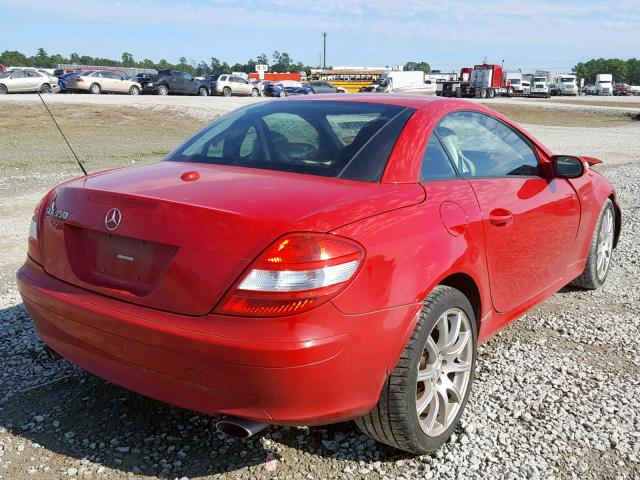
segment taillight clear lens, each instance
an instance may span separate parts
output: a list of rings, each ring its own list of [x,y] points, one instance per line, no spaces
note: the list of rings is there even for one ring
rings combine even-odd
[[[28,255],[35,261],[38,263],[42,263],[38,239],[39,235],[39,225],[40,219],[41,209],[44,199],[39,202],[34,211],[31,221],[29,229],[29,234],[27,250]]]
[[[38,233],[37,220],[34,216],[31,220],[29,231],[29,237],[35,240],[38,240]]]
[[[216,308],[216,312],[226,314],[264,317],[295,314],[311,309],[327,301],[345,286],[347,282],[353,278],[364,256],[363,248],[356,242],[336,235],[315,233],[298,233],[284,236],[275,242],[256,260]]]

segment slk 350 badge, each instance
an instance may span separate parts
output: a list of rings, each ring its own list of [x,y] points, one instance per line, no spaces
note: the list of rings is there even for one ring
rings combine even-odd
[[[52,208],[53,207],[48,207],[46,210],[46,215],[47,217],[51,217],[63,220],[67,219],[69,215],[67,211],[60,210]]]

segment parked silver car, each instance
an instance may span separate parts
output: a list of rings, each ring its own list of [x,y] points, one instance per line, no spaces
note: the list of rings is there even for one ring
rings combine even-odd
[[[215,84],[215,94],[226,96],[238,95],[253,96],[260,96],[260,91],[259,87],[239,76],[231,75],[220,75]]]
[[[33,69],[19,69],[0,73],[0,94],[13,93],[22,93],[35,92],[50,93],[59,90],[57,78]]]
[[[135,79],[131,79],[123,74],[112,71],[104,70],[98,70],[96,71],[84,72],[78,75],[69,77],[66,84],[66,89],[70,91],[85,91],[93,94],[108,93],[127,93],[131,95],[139,95],[142,91],[142,85]]]

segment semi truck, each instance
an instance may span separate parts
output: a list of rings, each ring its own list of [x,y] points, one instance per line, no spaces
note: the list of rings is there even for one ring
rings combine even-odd
[[[506,76],[503,76],[503,68],[501,65],[484,63],[474,66],[473,68],[465,67],[461,69],[460,76],[457,81],[443,82],[442,87],[442,91],[438,93],[445,97],[472,98],[492,98],[498,95],[536,97],[549,97],[547,89],[539,93],[534,93],[532,84],[529,92],[518,93],[507,80]],[[523,76],[521,82],[525,81]]]
[[[597,74],[596,77],[595,88],[596,86],[596,95],[613,95],[613,79],[611,74]]]
[[[376,92],[383,93],[403,93],[436,95],[436,82],[430,80],[426,81],[424,71],[384,71],[379,78]]]
[[[549,72],[536,71],[533,76],[531,86],[531,93],[537,94],[548,95],[549,93]]]
[[[518,72],[507,72],[505,75],[505,85],[508,94],[526,94],[530,93],[530,82],[526,80],[522,73]]]
[[[549,93],[552,95],[564,95],[577,96],[579,91],[577,84],[576,75],[570,74],[561,74],[554,77],[553,83],[549,85]]]

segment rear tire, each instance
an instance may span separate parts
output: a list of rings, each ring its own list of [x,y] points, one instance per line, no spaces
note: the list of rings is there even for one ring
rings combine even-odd
[[[250,96],[254,97],[258,97],[259,95],[259,90],[254,88],[254,89],[251,90],[251,92]]]
[[[93,83],[90,87],[89,89],[90,93],[95,94],[101,94],[101,88],[99,84],[95,83]]]
[[[470,302],[459,290],[446,286],[437,286],[426,300],[415,329],[396,366],[384,385],[378,403],[370,413],[355,421],[361,431],[375,440],[401,450],[417,454],[424,454],[437,449],[450,437],[457,425],[466,405],[473,379],[475,364],[477,337],[475,317]]]
[[[128,95],[138,95],[140,94],[140,90],[137,86],[133,85],[135,86],[131,86],[128,93],[130,94]]]
[[[279,93],[279,97],[283,98],[286,97],[286,92],[283,88]]]
[[[495,97],[495,90],[491,89],[488,89],[487,92],[487,98],[491,99]]]
[[[232,92],[230,88],[228,87],[224,87],[223,90],[223,96],[228,97],[232,96]]]
[[[40,93],[47,94],[52,93],[52,90],[50,85],[48,84],[43,84],[40,88]]]
[[[7,87],[4,85],[0,85],[0,95],[7,94],[8,92]]]
[[[571,282],[571,285],[586,289],[593,290],[599,288],[605,283],[611,264],[615,234],[615,213],[612,201],[607,199],[600,214],[593,233],[590,245],[585,269],[582,274]]]
[[[487,90],[485,90],[484,88],[480,90],[480,98],[484,99],[487,98]]]

